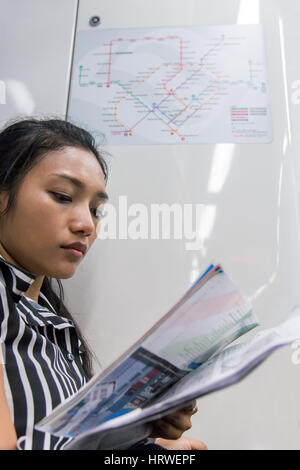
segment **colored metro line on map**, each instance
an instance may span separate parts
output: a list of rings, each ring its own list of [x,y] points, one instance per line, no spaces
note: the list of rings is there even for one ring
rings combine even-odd
[[[86,122],[92,130],[99,130],[105,134],[107,145],[208,143],[230,142],[243,143],[269,143],[272,139],[272,126],[268,92],[264,38],[262,25],[225,25],[196,27],[84,31],[79,32],[74,57],[69,110],[69,117]]]

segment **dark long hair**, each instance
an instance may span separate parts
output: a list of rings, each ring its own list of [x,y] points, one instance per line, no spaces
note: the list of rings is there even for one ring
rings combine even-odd
[[[88,131],[67,121],[59,119],[37,119],[29,118],[15,122],[9,122],[0,133],[0,191],[8,191],[9,196],[7,206],[1,215],[7,214],[15,205],[17,193],[21,183],[28,171],[50,152],[59,150],[65,147],[77,147],[92,152],[97,159],[102,169],[106,183],[108,175],[107,163],[98,150],[95,139]],[[58,315],[71,319],[77,327],[77,334],[85,350],[82,355],[84,371],[89,379],[92,375],[92,354],[89,347],[80,330],[64,302],[64,293],[61,281],[56,278],[58,290],[56,293],[53,284],[53,278],[45,277],[41,289],[55,309]]]

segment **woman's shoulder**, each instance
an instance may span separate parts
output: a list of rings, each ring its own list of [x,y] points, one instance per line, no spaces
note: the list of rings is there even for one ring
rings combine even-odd
[[[23,269],[12,264],[7,261],[0,255],[0,295],[5,296],[12,299],[14,302],[18,302],[22,296],[28,289],[34,280],[36,276]]]
[[[0,260],[0,341],[3,340],[4,333],[7,329],[8,319],[15,315],[17,322],[18,313],[15,305],[18,304],[30,285],[30,282],[33,282],[34,278],[29,277],[16,267],[7,262],[1,257]],[[6,325],[3,329],[3,324]]]

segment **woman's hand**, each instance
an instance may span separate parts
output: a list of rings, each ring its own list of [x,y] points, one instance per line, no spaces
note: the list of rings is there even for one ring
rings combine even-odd
[[[186,437],[182,436],[182,437],[176,440],[158,439],[156,439],[155,443],[168,450],[208,450],[206,444],[199,440],[194,439],[189,437]]]
[[[198,410],[196,401],[193,401],[192,403],[182,409],[168,415],[154,423],[153,430],[150,437],[159,438],[156,443],[169,450],[206,450],[207,446],[201,441],[190,438],[182,437],[183,433],[192,427],[191,418]]]

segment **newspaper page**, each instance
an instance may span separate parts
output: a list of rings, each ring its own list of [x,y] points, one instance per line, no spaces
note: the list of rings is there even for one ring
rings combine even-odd
[[[142,424],[148,425],[149,432],[151,421],[158,419],[181,407],[190,401],[233,384],[237,382],[247,375],[277,349],[281,347],[295,342],[299,345],[300,335],[300,308],[296,307],[287,320],[274,328],[260,331],[250,341],[228,347],[224,350],[210,359],[204,364],[192,372],[161,396],[156,399],[155,403],[143,409],[140,408],[131,413],[104,423],[74,439],[65,449],[81,449],[85,442],[97,442],[98,449],[119,449],[121,444],[125,445],[126,439],[134,429],[140,430],[141,440],[143,431]]]
[[[236,382],[260,363],[274,351],[280,347],[292,343],[300,338],[300,308],[296,308],[285,322],[273,328],[258,332],[250,341],[228,347],[218,354],[213,357],[187,377],[177,384],[165,394],[160,400],[160,406],[165,406],[170,400],[174,405],[174,398],[177,402],[189,400],[203,395],[215,390]]]
[[[258,325],[257,320],[253,314],[250,305],[221,267],[212,265],[196,282],[180,300],[132,349],[128,354],[85,386],[78,394],[59,407],[37,425],[37,429],[50,432],[57,435],[74,437],[93,429],[105,422],[149,405],[155,398],[171,388],[221,349],[238,337]]]

